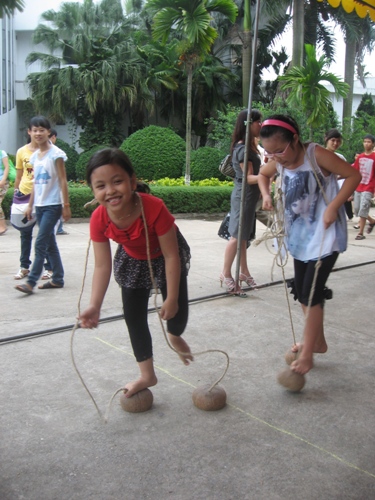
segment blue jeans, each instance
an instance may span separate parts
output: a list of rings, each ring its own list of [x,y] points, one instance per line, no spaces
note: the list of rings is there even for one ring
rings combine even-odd
[[[39,228],[38,235],[35,242],[35,256],[31,271],[27,278],[27,282],[31,287],[35,287],[36,283],[42,274],[44,261],[48,251],[48,256],[53,276],[53,284],[64,286],[64,271],[58,247],[57,246],[55,236],[55,227],[62,213],[62,205],[52,205],[50,206],[36,207],[36,217]]]
[[[20,231],[21,248],[20,263],[20,267],[24,269],[29,269],[31,265],[30,255],[31,253],[32,244],[33,230],[35,225],[26,227]],[[51,265],[49,261],[48,254],[47,252],[45,263],[44,266],[46,270],[51,270]]]

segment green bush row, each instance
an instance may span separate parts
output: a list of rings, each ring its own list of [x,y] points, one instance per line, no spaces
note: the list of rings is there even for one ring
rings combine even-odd
[[[185,174],[186,142],[171,129],[152,125],[134,133],[124,140],[120,147],[130,158],[138,178],[148,181],[160,179],[166,177],[177,178]],[[205,146],[191,152],[191,180],[199,180],[216,177],[222,180],[226,178],[219,172],[218,167],[225,154],[219,149]],[[66,170],[68,181],[85,180],[86,166],[90,157],[97,151],[110,146],[96,145],[89,150],[79,154],[67,143],[59,139],[55,144],[67,154]]]
[[[150,186],[152,194],[162,199],[171,213],[215,213],[228,211],[230,206],[230,197],[233,187],[225,185],[223,186]],[[69,196],[72,215],[72,218],[88,218],[97,205],[95,205],[84,208],[85,204],[93,200],[93,195],[90,187],[73,187],[69,186]],[[9,219],[10,213],[10,208],[13,196],[13,187],[7,193],[2,204],[6,218]]]

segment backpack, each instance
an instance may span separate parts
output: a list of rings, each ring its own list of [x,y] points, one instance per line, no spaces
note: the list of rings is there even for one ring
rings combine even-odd
[[[232,157],[229,153],[221,162],[219,166],[219,171],[225,176],[233,178],[235,177],[235,171],[232,164]]]

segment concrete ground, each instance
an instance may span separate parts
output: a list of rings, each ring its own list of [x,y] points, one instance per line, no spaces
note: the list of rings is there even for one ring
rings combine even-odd
[[[349,248],[339,259],[329,281],[335,297],[326,303],[326,335],[329,346],[328,354],[316,356],[315,368],[306,376],[306,385],[300,394],[289,393],[276,382],[277,374],[285,367],[284,354],[292,343],[292,333],[281,269],[276,267],[271,281],[272,256],[264,243],[249,249],[250,270],[261,287],[241,298],[225,295],[218,281],[226,242],[217,236],[219,220],[178,219],[177,223],[191,246],[193,258],[189,281],[191,303],[189,324],[185,336],[193,351],[224,350],[230,357],[230,366],[220,385],[227,391],[227,407],[217,412],[204,412],[193,405],[191,395],[194,387],[214,382],[226,368],[226,357],[218,352],[197,356],[194,363],[186,368],[167,346],[156,313],[150,312],[149,319],[154,341],[155,362],[159,384],[153,388],[154,404],[151,411],[141,414],[124,413],[116,396],[110,410],[108,423],[104,424],[74,370],[70,353],[71,327],[75,322],[84,273],[88,239],[88,223],[66,223],[69,235],[57,237],[66,273],[66,287],[60,290],[38,290],[29,297],[15,290],[13,277],[19,266],[19,233],[11,227],[0,240],[1,314],[0,353],[1,379],[0,500],[54,500],[83,499],[106,500],[171,499],[175,500],[300,499],[375,499],[375,367],[374,310],[375,232],[362,241],[354,241],[356,233],[349,222]],[[102,311],[102,318],[113,320],[101,323],[97,330],[77,330],[73,340],[75,361],[102,413],[106,413],[113,393],[138,374],[121,312],[120,291],[112,281]],[[299,306],[291,301],[293,325],[299,341],[304,321]],[[91,287],[92,255],[90,251],[86,281],[81,302],[83,308],[87,304]],[[292,277],[292,261],[285,268],[286,277]],[[258,238],[265,229],[260,223],[257,232]]]

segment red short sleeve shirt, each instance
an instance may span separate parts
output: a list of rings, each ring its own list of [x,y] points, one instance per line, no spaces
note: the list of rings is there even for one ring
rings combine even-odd
[[[362,152],[357,158],[353,166],[361,173],[362,179],[356,190],[358,192],[369,192],[374,193],[375,189],[375,152],[368,155]]]
[[[138,217],[131,226],[125,229],[120,229],[110,220],[105,207],[99,206],[93,213],[90,220],[90,236],[93,242],[105,242],[110,239],[122,245],[127,253],[132,257],[141,260],[147,260],[146,235],[142,216]],[[148,194],[138,193],[141,198],[143,205],[148,228],[148,234],[151,258],[155,258],[162,255],[158,237],[164,235],[173,227],[175,227],[174,218],[170,213],[161,199]]]

